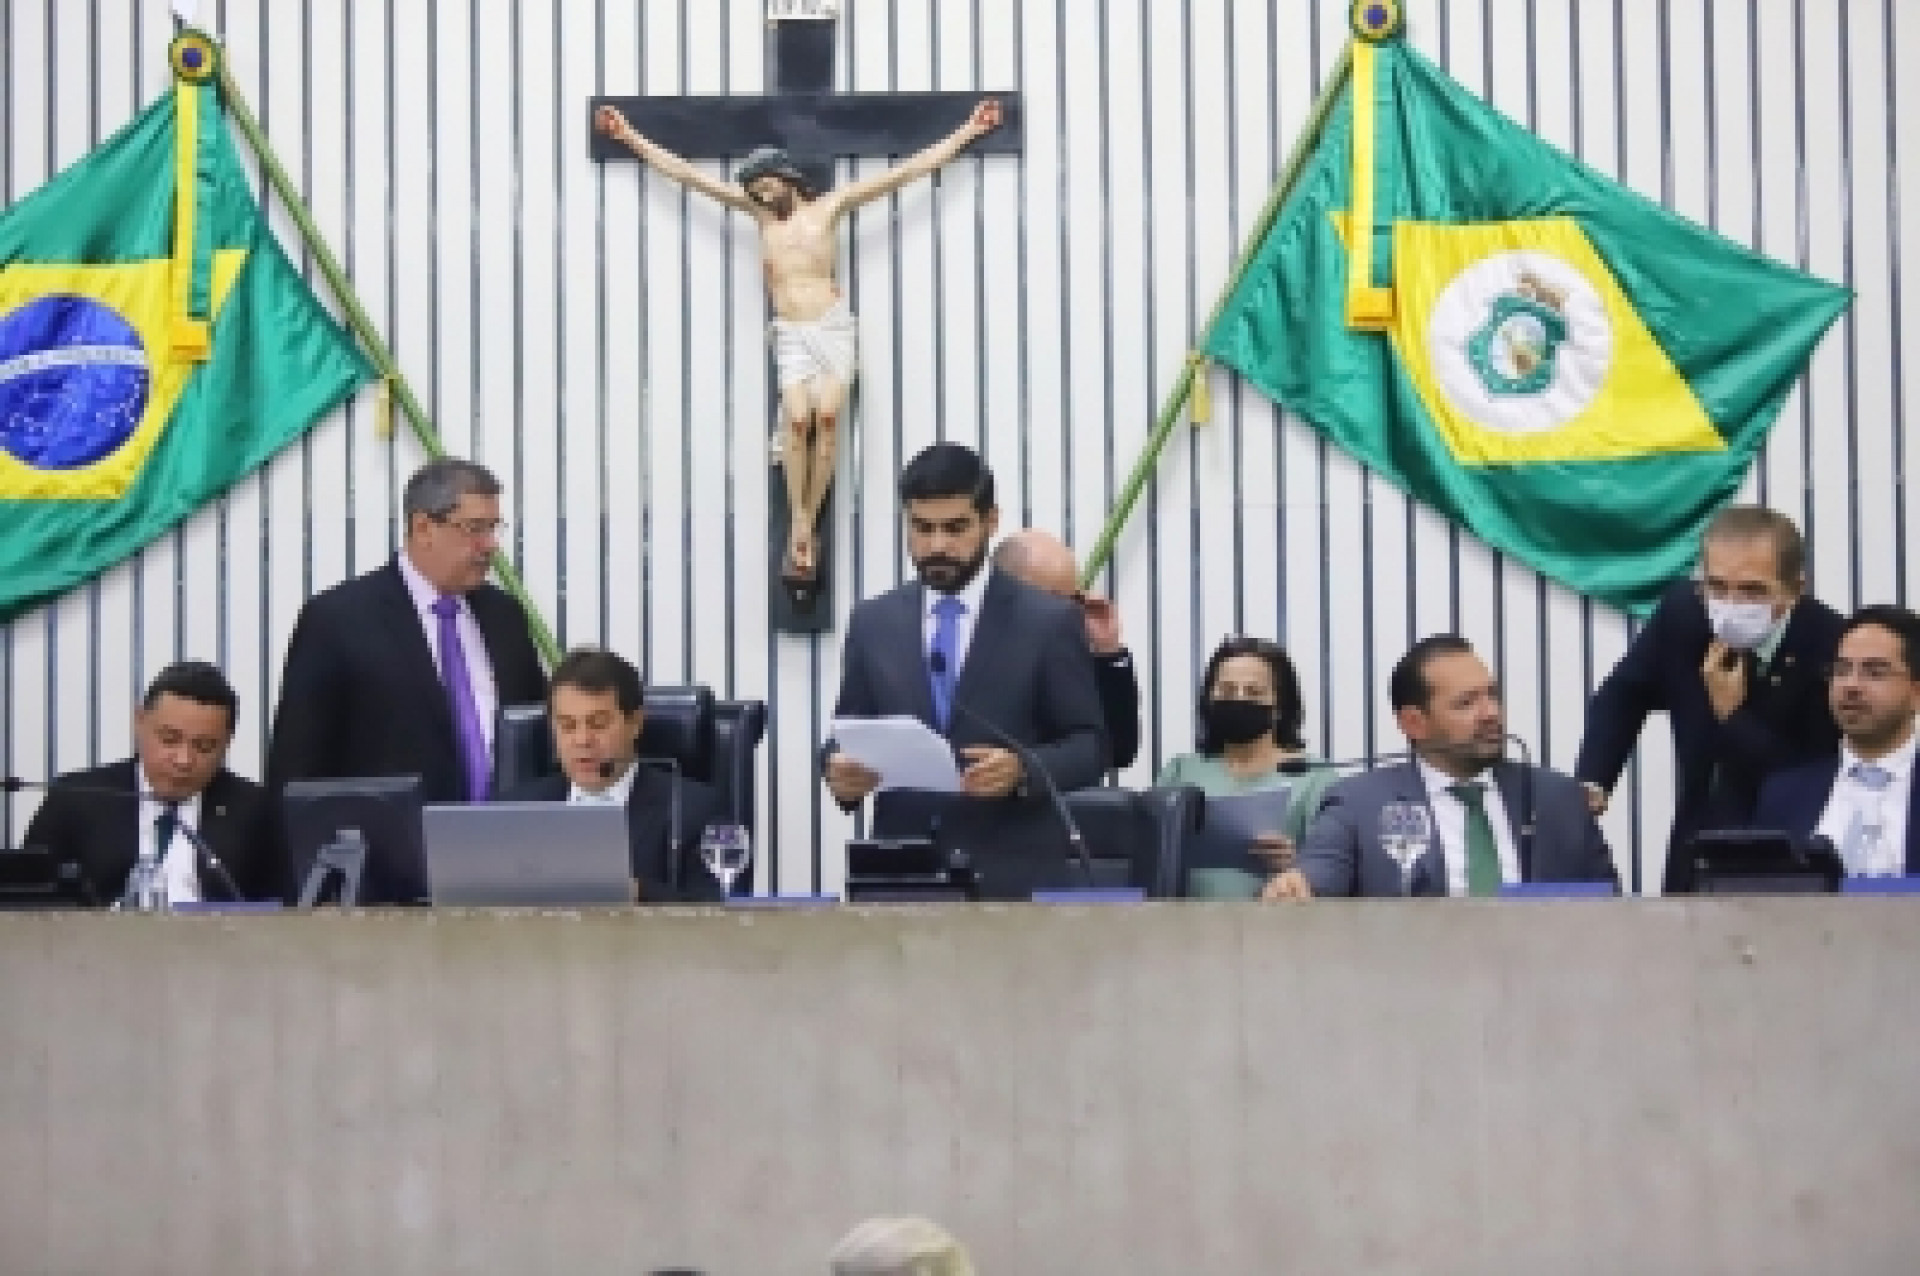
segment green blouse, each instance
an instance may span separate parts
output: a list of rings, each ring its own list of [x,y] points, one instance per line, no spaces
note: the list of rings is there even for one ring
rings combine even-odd
[[[1279,832],[1291,839],[1297,849],[1304,842],[1306,832],[1328,789],[1339,777],[1332,768],[1316,768],[1298,776],[1274,772],[1242,777],[1229,773],[1223,757],[1189,753],[1171,759],[1156,778],[1156,786],[1192,785],[1211,797],[1225,797],[1289,787],[1291,791],[1287,812]],[[1248,899],[1257,897],[1265,881],[1259,876],[1233,869],[1204,869],[1189,874],[1188,893],[1193,898]]]

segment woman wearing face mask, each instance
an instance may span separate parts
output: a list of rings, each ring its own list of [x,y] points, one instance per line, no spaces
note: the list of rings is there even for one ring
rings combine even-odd
[[[1201,684],[1196,751],[1170,759],[1157,778],[1157,785],[1193,785],[1211,797],[1224,797],[1286,787],[1292,789],[1282,827],[1260,836],[1252,849],[1278,871],[1291,866],[1293,854],[1329,786],[1338,776],[1330,769],[1314,769],[1298,775],[1279,772],[1281,763],[1308,760],[1301,736],[1304,713],[1297,674],[1283,647],[1257,638],[1230,637],[1210,656]],[[1203,898],[1256,898],[1265,882],[1261,876],[1233,869],[1205,869],[1190,873],[1189,894]]]

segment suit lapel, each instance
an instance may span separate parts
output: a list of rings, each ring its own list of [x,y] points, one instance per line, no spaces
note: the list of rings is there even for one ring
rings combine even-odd
[[[909,693],[909,703],[912,713],[934,730],[939,730],[933,699],[922,618],[926,607],[924,587],[916,582],[903,587],[895,597],[896,605],[884,613],[886,623],[881,636],[885,650],[896,652]]]
[[[103,875],[111,874],[116,881],[123,880],[138,858],[140,835],[148,814],[148,804],[136,799],[140,790],[136,758],[114,765],[106,779],[106,786],[121,790],[136,800],[127,802],[107,801],[91,802],[100,831],[98,844],[102,847],[107,861]]]
[[[376,579],[379,583],[378,604],[379,619],[387,630],[387,639],[397,660],[407,665],[406,684],[420,688],[423,705],[442,729],[451,734],[454,728],[451,707],[421,620],[395,558]]]
[[[1905,850],[1904,873],[1909,876],[1920,876],[1920,784],[1910,774],[1909,781],[1909,805],[1905,835]]]
[[[1534,877],[1530,842],[1534,839],[1524,836],[1524,824],[1529,815],[1526,798],[1533,795],[1526,793],[1522,783],[1523,771],[1520,764],[1502,761],[1493,768],[1495,786],[1502,799],[1518,863],[1520,882],[1531,882]]]
[[[1002,665],[1003,644],[980,640],[983,635],[1011,632],[1007,616],[1017,604],[1011,589],[1001,573],[983,567],[990,572],[982,597],[978,615],[974,617],[966,658],[955,686],[955,699],[971,705],[978,701],[980,687],[992,685]]]
[[[493,674],[496,697],[501,704],[506,703],[505,694],[501,689],[507,682],[512,667],[508,661],[510,642],[507,626],[512,622],[502,611],[487,605],[476,605],[476,601],[486,596],[490,603],[492,598],[477,590],[464,597],[479,629]]]
[[[626,810],[631,866],[637,874],[647,875],[654,868],[678,895],[684,888],[678,847],[673,844],[671,833],[672,777],[648,767],[640,766],[628,795]],[[659,849],[664,845],[666,849],[664,857]]]
[[[229,802],[232,786],[228,783],[229,773],[223,770],[217,773],[201,796],[197,829],[203,839],[231,872],[236,856],[230,842],[233,823]],[[225,886],[196,853],[195,862],[203,899],[224,898]]]

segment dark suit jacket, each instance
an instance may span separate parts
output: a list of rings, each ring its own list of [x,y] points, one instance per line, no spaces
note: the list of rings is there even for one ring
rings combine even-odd
[[[1093,655],[1096,678],[1110,750],[1109,765],[1115,769],[1123,769],[1131,765],[1137,757],[1139,745],[1139,692],[1134,664],[1130,653],[1124,648],[1115,653]]]
[[[159,806],[137,800],[136,761],[130,759],[64,775],[54,781],[27,828],[23,845],[43,847],[78,862],[100,900],[109,904],[124,894],[128,877],[136,861],[142,824],[159,818]],[[278,899],[283,895],[285,874],[273,804],[264,788],[222,768],[201,795],[198,831],[225,866],[246,900]],[[199,862],[200,894],[207,901],[228,901],[230,894],[218,874]],[[75,789],[108,789],[127,795],[124,801]]]
[[[1828,707],[1825,671],[1837,648],[1843,617],[1819,601],[1804,597],[1794,606],[1773,661],[1750,685],[1745,703],[1723,723],[1714,717],[1700,671],[1711,636],[1705,607],[1690,581],[1671,586],[1646,625],[1591,699],[1575,776],[1611,790],[1635,747],[1648,713],[1665,710],[1672,729],[1679,774],[1664,886],[1667,893],[1692,890],[1692,870],[1682,850],[1700,829],[1746,826],[1763,779],[1772,772],[1833,753],[1839,736]]]
[[[1106,765],[1107,749],[1101,701],[1081,615],[1077,606],[994,570],[986,585],[965,660],[955,686],[955,702],[972,712],[955,711],[945,735],[954,748],[1005,745],[980,723],[982,718],[1028,748],[1062,791],[1096,785]],[[897,792],[882,793],[875,803],[874,830],[879,835],[909,836],[935,833],[944,844],[968,852],[977,863],[985,895],[1023,899],[1035,886],[1066,882],[1065,838],[1043,784],[1029,775],[1024,793],[997,800]],[[925,590],[916,581],[856,605],[848,623],[836,717],[913,716],[937,731],[925,645]]]
[[[703,827],[721,816],[719,797],[711,787],[693,780],[680,779],[681,839],[679,850],[679,887],[671,884],[671,798],[673,779],[664,771],[642,766],[637,773],[626,805],[633,877],[640,886],[641,903],[694,902],[720,902],[718,883],[700,859],[699,848]],[[571,783],[563,773],[532,780],[496,797],[498,801],[566,801]]]
[[[1750,825],[1757,829],[1785,832],[1804,839],[1815,831],[1837,780],[1840,760],[1837,752],[1831,757],[1774,773],[1762,785]],[[1906,825],[1904,873],[1910,876],[1920,875],[1920,783],[1911,785]]]
[[[420,774],[426,803],[460,802],[468,797],[451,708],[423,627],[396,562],[314,595],[302,608],[291,636],[268,756],[268,786],[276,792],[294,779]],[[548,684],[523,610],[511,596],[496,587],[487,584],[465,596],[484,639],[501,705],[544,701]]]
[[[1330,786],[1298,852],[1298,865],[1317,896],[1399,896],[1402,892],[1400,868],[1379,844],[1378,831],[1379,810],[1390,802],[1415,802],[1432,807],[1417,764],[1406,762],[1359,773]],[[1548,769],[1501,761],[1491,769],[1509,820],[1523,882],[1618,882],[1609,849],[1588,808],[1583,788],[1568,776]],[[1446,895],[1445,853],[1437,837],[1409,875],[1415,895]],[[1520,836],[1531,796],[1536,830],[1530,844]],[[1532,795],[1522,777],[1531,776]]]

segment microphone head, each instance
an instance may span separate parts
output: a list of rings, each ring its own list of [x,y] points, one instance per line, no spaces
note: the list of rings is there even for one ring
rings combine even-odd
[[[1276,769],[1278,773],[1291,776],[1303,775],[1316,768],[1316,763],[1306,758],[1289,758],[1278,763]]]
[[[618,770],[616,764],[612,759],[601,761],[597,768],[600,777],[605,780],[612,780],[616,775]]]

